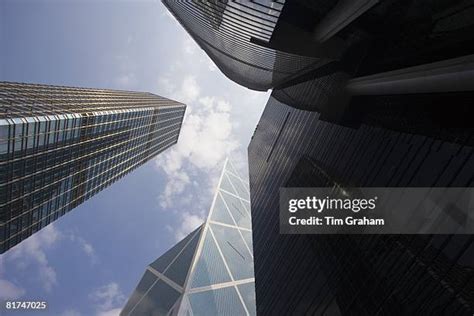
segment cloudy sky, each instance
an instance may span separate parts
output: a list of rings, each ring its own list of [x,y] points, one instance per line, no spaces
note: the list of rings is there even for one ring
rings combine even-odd
[[[138,169],[0,257],[0,299],[43,300],[48,303],[48,314],[68,316],[87,315],[116,315],[136,285],[147,265],[154,260],[200,223],[207,213],[218,174],[227,154],[240,162],[246,155],[246,148],[268,97],[268,93],[258,93],[236,85],[220,73],[212,62],[179,25],[159,1],[143,1],[0,0],[0,80],[90,87],[148,91],[186,103],[188,107],[179,143],[166,152]]]

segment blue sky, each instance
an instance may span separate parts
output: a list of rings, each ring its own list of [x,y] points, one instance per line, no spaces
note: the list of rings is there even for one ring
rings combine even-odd
[[[68,316],[85,315],[116,315],[136,285],[147,265],[200,223],[207,213],[219,172],[227,155],[233,156],[235,161],[246,157],[246,148],[268,97],[268,93],[258,93],[239,86],[223,76],[210,60],[166,10],[159,1],[79,1],[1,0],[0,5],[0,80],[90,87],[148,91],[186,103],[188,107],[179,143],[165,153],[149,162],[0,257],[0,299],[43,300],[48,302],[47,314]]]

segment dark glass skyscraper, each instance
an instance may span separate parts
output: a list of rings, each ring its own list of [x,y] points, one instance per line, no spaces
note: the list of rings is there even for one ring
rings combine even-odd
[[[167,8],[227,77],[248,88],[256,90],[276,89],[275,98],[291,106],[301,109],[328,113],[324,113],[325,118],[337,120],[351,95],[372,94],[415,93],[445,90],[456,91],[474,80],[471,70],[460,76],[456,74],[462,70],[472,69],[472,59],[456,59],[472,54],[474,49],[474,20],[470,3],[462,0],[449,1],[413,0],[402,1],[394,0],[341,0],[337,1],[317,0],[202,1],[163,1]],[[422,69],[404,71],[391,78],[390,85],[399,80],[397,87],[410,84],[411,89],[386,90],[378,89],[381,85],[387,86],[387,77],[395,75],[387,72],[421,65]],[[416,70],[438,75],[444,71],[445,77],[439,82],[416,80]],[[428,65],[451,59],[451,69],[447,69],[445,64]],[[463,85],[453,84],[462,77],[467,78]],[[379,74],[376,78],[364,76]]]
[[[469,315],[474,311],[474,236],[467,235],[280,235],[279,230],[279,187],[286,187],[426,187],[474,187],[474,137],[472,125],[464,125],[462,117],[472,117],[472,111],[467,110],[474,100],[472,93],[409,96],[408,95],[360,97],[353,101],[365,114],[353,119],[349,127],[321,120],[318,113],[295,109],[270,97],[249,147],[249,158],[257,304],[258,313],[264,315],[296,314],[307,315],[424,315],[428,314]],[[434,114],[444,104],[445,120]],[[456,117],[459,125],[454,127],[453,122]]]
[[[295,236],[279,234],[279,187],[330,186],[334,184],[344,187],[372,186],[387,187],[472,187],[474,174],[472,109],[474,85],[474,13],[472,3],[464,1],[399,0],[361,0],[211,1],[163,1],[170,11],[229,79],[252,89],[273,91],[249,147],[249,158],[255,262],[257,309],[260,314],[358,315],[387,314],[471,314],[474,307],[473,285],[474,249],[471,236]],[[217,11],[220,23],[214,23]]]
[[[66,213],[164,150],[177,142],[185,111],[185,105],[148,93],[16,83],[0,82],[0,252],[4,252]]]
[[[221,71],[232,80],[248,88],[256,90],[267,90],[290,79],[296,74],[312,69],[328,61],[330,54],[329,50],[321,50],[315,56],[300,54],[269,45],[285,4],[285,1],[175,1],[162,0],[164,4],[199,45],[210,57]],[[302,47],[308,47],[312,41],[307,41]],[[286,47],[292,48],[296,45],[286,45]]]

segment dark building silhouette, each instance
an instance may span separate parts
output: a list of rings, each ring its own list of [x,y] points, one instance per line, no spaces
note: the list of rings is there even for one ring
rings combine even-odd
[[[0,82],[0,252],[4,252],[55,220],[177,142],[186,105],[148,93],[16,83]]]
[[[474,15],[471,1],[432,0],[362,0],[318,1],[298,0],[274,1],[172,1],[163,0],[164,4],[225,75],[234,81],[250,89],[261,90],[275,89],[275,98],[293,107],[322,113],[325,119],[338,122],[352,95],[380,94],[429,93],[443,91],[464,91],[473,89],[473,63],[471,55],[474,50]],[[389,72],[404,69],[400,75]],[[430,80],[419,78],[431,74]],[[441,71],[444,77],[438,77]]]
[[[327,62],[331,58],[331,53],[340,52],[334,48],[314,50],[312,55],[299,54],[292,49],[288,50],[280,50],[278,46],[272,46],[272,39],[278,25],[279,19],[286,5],[283,1],[193,1],[174,1],[162,0],[165,5],[197,43],[209,56],[220,70],[232,80],[248,88],[256,90],[267,90],[286,81],[301,72],[307,71]],[[311,42],[306,41],[304,45],[299,44],[298,48],[304,48],[307,52]],[[291,43],[287,48],[296,48],[295,43]]]
[[[431,187],[472,187],[474,183],[474,129],[467,127],[440,126],[424,115],[426,108],[419,99],[408,96],[401,102],[399,96],[387,97],[358,100],[366,105],[366,113],[352,126],[345,126],[321,120],[318,113],[295,109],[271,97],[265,109],[249,147],[249,159],[257,304],[259,314],[362,315],[385,314],[389,315],[414,314],[472,314],[474,307],[473,287],[474,247],[472,235],[420,235],[415,236],[373,235],[279,235],[279,187],[310,187],[338,185],[344,187]],[[460,116],[468,112],[462,110],[466,104],[472,104],[473,95],[460,94],[441,100],[459,103]],[[398,105],[399,102],[410,108],[411,114]]]
[[[474,301],[473,290],[474,247],[471,236],[295,236],[279,235],[279,187],[309,187],[324,184],[336,184],[343,187],[359,186],[440,187],[473,186],[474,163],[473,148],[474,32],[474,5],[472,1],[424,0],[342,0],[336,1],[306,0],[232,2],[200,2],[198,10],[195,3],[162,0],[166,6],[227,77],[243,86],[256,90],[274,89],[249,146],[249,158],[257,303],[258,314],[361,315],[384,314],[472,314]],[[217,11],[221,22],[216,28],[215,18]]]

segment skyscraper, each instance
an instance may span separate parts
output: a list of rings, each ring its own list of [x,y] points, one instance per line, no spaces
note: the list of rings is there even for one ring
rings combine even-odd
[[[462,0],[451,1],[409,0],[405,1],[347,0],[332,1],[320,0],[200,1],[177,1],[161,0],[196,42],[209,56],[223,73],[232,80],[250,89],[259,90],[275,89],[274,98],[296,108],[323,113],[324,119],[338,121],[352,95],[408,93],[431,93],[441,91],[458,91],[474,80],[472,73],[472,55],[474,51],[474,20],[470,3]],[[420,75],[431,78],[427,80]],[[391,72],[402,69],[397,73]]]
[[[148,93],[16,83],[0,82],[0,252],[4,252],[55,220],[161,152],[177,142],[185,111],[186,105]]]
[[[122,316],[135,315],[255,315],[255,300],[253,258],[248,182],[240,177],[228,160],[222,172],[207,221],[148,266],[147,270],[121,312]]]
[[[296,314],[307,315],[423,315],[430,314],[465,315],[474,312],[474,298],[472,294],[474,283],[474,238],[470,235],[285,235],[279,234],[279,188],[284,187],[420,187],[474,187],[474,147],[472,125],[463,124],[463,117],[472,117],[472,110],[468,110],[474,99],[471,92],[453,94],[438,94],[435,101],[431,95],[404,95],[364,97],[355,101],[365,114],[354,118],[351,126],[343,126],[322,120],[317,112],[298,110],[270,97],[248,149],[249,157],[257,306],[258,313],[264,315]],[[436,111],[441,109],[445,110],[436,115]]]
[[[269,44],[276,29],[279,18],[285,5],[285,1],[204,1],[200,0],[192,1],[174,1],[162,0],[165,5],[197,43],[209,56],[220,70],[232,80],[250,89],[265,91],[291,78],[300,72],[304,72],[327,62],[335,48],[321,50],[312,55],[298,54],[292,50],[288,51],[279,46],[275,47]],[[286,48],[306,48],[311,46],[312,41],[305,37],[305,45],[286,44]]]
[[[372,186],[440,187],[473,186],[473,165],[472,110],[474,83],[474,16],[471,3],[464,1],[395,0],[379,1],[365,0],[313,1],[303,0],[235,2],[200,2],[200,10],[194,4],[162,0],[181,24],[229,79],[253,90],[273,90],[249,147],[249,157],[257,303],[259,314],[363,314],[472,313],[474,302],[472,290],[474,248],[471,237],[461,236],[355,236],[292,236],[279,234],[279,187],[299,187],[337,184],[343,187]],[[216,11],[222,13],[219,27],[211,27],[209,21]]]

